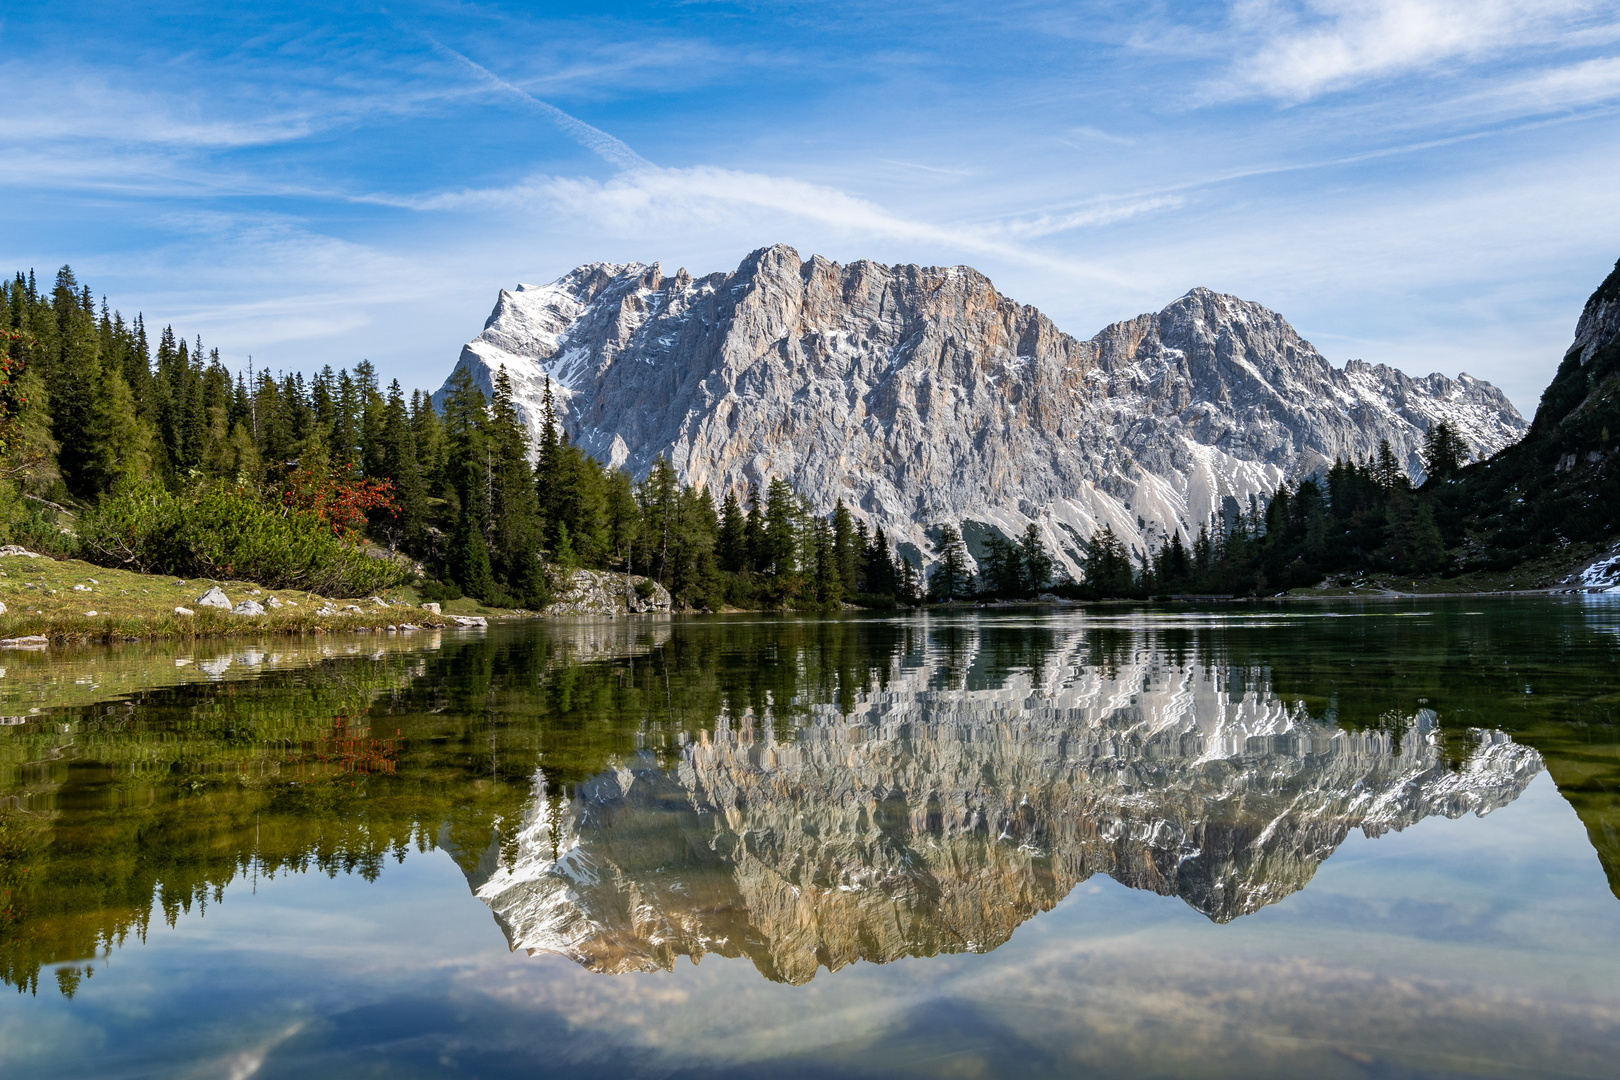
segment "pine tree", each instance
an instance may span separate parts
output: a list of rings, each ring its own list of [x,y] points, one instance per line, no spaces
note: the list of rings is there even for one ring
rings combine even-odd
[[[1469,458],[1469,447],[1448,421],[1442,420],[1431,426],[1425,434],[1422,455],[1425,472],[1430,479],[1445,478],[1454,474]]]
[[[509,378],[503,364],[497,374],[488,415],[489,441],[493,474],[493,559],[497,580],[504,582],[510,594],[527,607],[542,607],[546,597],[545,577],[539,562],[541,545],[541,517],[534,471],[529,464],[527,431],[517,415]],[[572,565],[572,544],[566,558],[556,558],[564,565]],[[564,531],[558,541],[559,549],[568,538]]]
[[[450,551],[450,573],[458,585],[470,595],[487,601],[497,593],[488,552],[489,460],[485,398],[464,369],[458,368],[451,376],[444,412],[448,480],[456,500],[456,525]]]
[[[733,492],[727,492],[722,504],[716,551],[721,569],[729,573],[741,573],[748,564],[746,542],[746,522],[738,500]]]
[[[1129,596],[1135,592],[1135,581],[1129,552],[1110,526],[1106,526],[1089,539],[1084,559],[1085,583],[1091,594],[1100,597],[1112,597]]]
[[[560,448],[553,396],[549,376],[544,383],[539,429],[535,438],[536,461],[535,468],[538,499],[542,517],[542,535],[549,542],[553,540],[563,480],[561,476]]]
[[[782,577],[794,574],[798,569],[797,552],[800,517],[795,491],[786,480],[775,478],[768,483],[766,492],[763,555],[759,562],[759,570]]]
[[[634,573],[633,555],[642,525],[640,508],[636,502],[630,475],[622,470],[615,470],[605,478],[604,508],[608,544],[612,559],[627,573]]]
[[[858,567],[862,546],[858,543],[853,518],[841,499],[836,503],[831,522],[831,556],[836,565],[836,570],[839,581],[839,597],[856,593]]]
[[[982,562],[984,582],[988,590],[1001,597],[1016,596],[1024,591],[1024,581],[1018,547],[1010,542],[998,531],[992,531],[985,541],[986,555]]]
[[[660,454],[654,461],[638,492],[643,524],[640,537],[641,551],[637,561],[647,568],[647,574],[664,585],[671,572],[670,556],[671,534],[679,527],[677,522],[679,486],[673,468]]]
[[[900,572],[891,555],[888,540],[881,527],[876,527],[864,556],[864,590],[875,595],[899,596],[901,591]]]
[[[421,550],[427,523],[427,494],[417,457],[415,431],[400,384],[396,379],[390,385],[384,411],[379,459],[382,475],[392,482],[394,508],[377,521],[389,534],[392,542],[413,551]]]
[[[411,403],[411,429],[420,473],[427,498],[443,498],[447,481],[445,477],[443,425],[428,393],[421,391],[413,391]]]
[[[1378,484],[1387,492],[1393,492],[1404,489],[1410,485],[1404,472],[1396,459],[1389,441],[1386,437],[1380,441],[1374,469]]]
[[[931,600],[948,601],[967,598],[971,594],[972,576],[968,566],[968,552],[959,532],[953,525],[942,525],[939,546],[939,559],[929,580],[929,595]]]
[[[821,607],[834,608],[840,606],[844,593],[844,576],[836,543],[835,524],[831,525],[825,519],[813,518],[809,524],[809,547],[813,571],[816,601]],[[843,509],[841,501],[837,508]]]
[[[745,556],[744,569],[758,572],[766,570],[769,560],[769,551],[764,514],[759,491],[756,487],[750,489],[748,510],[744,525],[744,542]]]
[[[1041,539],[1038,526],[1032,522],[1027,524],[1018,552],[1020,589],[1027,594],[1039,593],[1048,583],[1052,576],[1054,561]]]

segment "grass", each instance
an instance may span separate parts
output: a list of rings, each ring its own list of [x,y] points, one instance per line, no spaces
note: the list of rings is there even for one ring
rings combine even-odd
[[[451,625],[451,620],[420,609],[414,588],[389,589],[382,598],[410,607],[379,608],[368,598],[334,600],[295,590],[266,590],[250,582],[179,579],[106,568],[77,560],[0,556],[0,600],[7,609],[0,617],[0,638],[42,635],[55,642],[149,640],[241,635],[338,633],[374,629],[405,622],[424,627]],[[197,605],[197,598],[217,584],[234,604],[249,598],[265,605],[274,596],[285,605],[262,616],[240,616]],[[176,615],[175,607],[191,608],[195,615]],[[361,606],[360,613],[342,610],[351,603]],[[458,615],[467,604],[458,602],[451,613]],[[475,613],[499,616],[502,612],[481,610]],[[338,614],[320,614],[333,607]]]

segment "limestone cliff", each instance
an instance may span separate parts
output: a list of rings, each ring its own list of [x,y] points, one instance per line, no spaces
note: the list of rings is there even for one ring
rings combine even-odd
[[[1037,310],[1005,297],[973,269],[829,262],[779,245],[754,252],[732,273],[666,276],[658,265],[587,264],[546,286],[503,291],[483,333],[465,347],[459,362],[487,392],[502,365],[514,382],[521,413],[534,425],[545,380],[552,379],[562,420],[576,442],[605,462],[643,473],[657,454],[667,455],[685,480],[724,492],[787,476],[824,513],[838,500],[929,557],[929,526],[977,520],[1016,536],[1033,520],[1072,571],[1081,540],[1106,523],[1136,547],[1153,546],[1176,529],[1189,539],[1212,512],[1228,512],[1343,455],[1361,460],[1386,439],[1415,476],[1422,434],[1439,418],[1451,419],[1481,456],[1518,439],[1526,424],[1498,389],[1468,376],[1413,378],[1382,365],[1333,366],[1277,313],[1238,298],[1196,288],[1161,311],[1114,324],[1087,342],[1068,336]]]

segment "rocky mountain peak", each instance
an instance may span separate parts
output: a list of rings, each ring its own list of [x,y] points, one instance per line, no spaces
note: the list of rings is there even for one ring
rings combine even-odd
[[[1617,261],[1615,268],[1589,299],[1578,322],[1572,351],[1577,351],[1583,365],[1589,362],[1597,352],[1620,337],[1620,261]]]
[[[821,513],[840,501],[927,560],[931,526],[972,522],[1016,536],[1032,521],[1072,571],[1083,539],[1106,524],[1140,550],[1179,532],[1188,540],[1211,515],[1235,512],[1289,480],[1321,469],[1340,456],[1365,458],[1386,438],[1415,475],[1423,432],[1444,417],[1483,455],[1517,439],[1525,422],[1496,388],[1465,376],[1414,378],[1380,365],[1333,366],[1275,311],[1231,295],[1197,287],[1159,311],[1113,324],[1085,342],[1066,334],[1034,307],[1016,303],[973,268],[836,262],[779,244],[753,251],[734,272],[666,277],[657,264],[588,264],[549,284],[502,293],[491,318],[458,361],[487,392],[502,365],[515,385],[520,413],[534,426],[546,378],[554,382],[561,420],[576,442],[605,462],[641,473],[663,454],[685,480],[724,493],[788,477]]]

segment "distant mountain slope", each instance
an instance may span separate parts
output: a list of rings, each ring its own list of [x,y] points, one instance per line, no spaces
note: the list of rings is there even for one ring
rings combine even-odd
[[[1454,482],[1441,486],[1439,496],[1468,521],[1477,543],[1483,547],[1487,558],[1506,564],[1545,553],[1573,542],[1620,542],[1620,374],[1620,264],[1590,297],[1576,326],[1575,339],[1543,396],[1526,437],[1489,460],[1465,469]],[[1608,575],[1594,578],[1592,584],[1620,582],[1620,562],[1611,564]]]
[[[458,363],[487,391],[504,364],[530,424],[537,422],[544,379],[553,379],[564,423],[577,443],[602,460],[641,473],[662,453],[686,480],[724,492],[787,476],[823,513],[841,498],[859,515],[928,554],[931,525],[980,521],[1014,535],[1034,520],[1072,568],[1081,540],[1106,524],[1136,547],[1151,547],[1177,529],[1189,538],[1212,512],[1232,511],[1341,455],[1363,459],[1387,438],[1410,472],[1421,474],[1417,449],[1430,423],[1449,418],[1481,455],[1517,440],[1526,424],[1499,389],[1469,376],[1413,378],[1381,365],[1332,366],[1277,313],[1237,298],[1197,288],[1159,312],[1112,325],[1088,342],[1065,335],[1038,310],[1005,298],[976,270],[857,262],[844,266],[779,245],[754,252],[731,274],[665,276],[658,266],[590,264],[546,286],[503,291],[483,333],[465,347]]]

